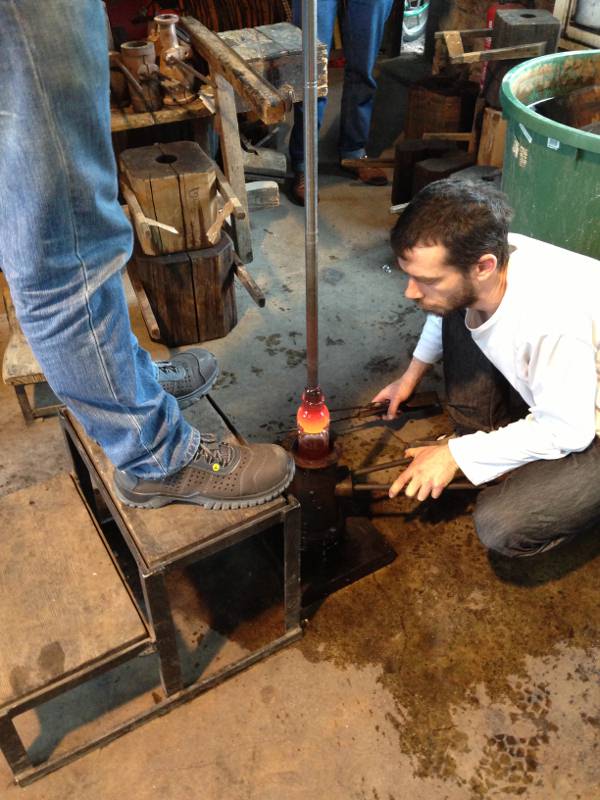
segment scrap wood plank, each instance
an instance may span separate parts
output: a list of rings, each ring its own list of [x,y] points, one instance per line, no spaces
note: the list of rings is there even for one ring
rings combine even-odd
[[[111,107],[111,129],[113,133],[158,125],[213,116],[211,111],[201,97],[184,106],[165,108],[152,112],[129,112],[128,108],[122,109]]]
[[[243,263],[249,263],[253,258],[251,234],[248,216],[248,202],[245,181],[243,157],[240,145],[238,122],[234,91],[227,79],[217,71],[212,75],[217,88],[216,97],[218,112],[220,119],[220,135],[221,149],[225,173],[235,195],[241,203],[245,218],[234,218],[232,225],[236,250]]]
[[[440,31],[435,33],[435,38],[443,40],[447,50],[449,59],[451,64],[473,64],[483,62],[508,60],[513,59],[523,59],[540,55],[546,51],[546,42],[523,43],[508,47],[498,47],[476,51],[464,51],[463,39],[470,38],[489,38],[491,29],[470,29],[465,30]]]

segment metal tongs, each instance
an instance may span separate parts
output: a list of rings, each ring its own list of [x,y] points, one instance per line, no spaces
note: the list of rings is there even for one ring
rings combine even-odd
[[[436,391],[428,391],[414,394],[400,405],[397,412],[397,416],[403,414],[417,412],[440,413],[442,406]],[[382,416],[386,413],[389,406],[389,400],[357,406],[343,407],[334,409],[330,409],[330,414],[344,413],[346,415],[339,417],[331,418],[331,422],[335,423],[352,419],[362,418],[366,418],[374,416]]]

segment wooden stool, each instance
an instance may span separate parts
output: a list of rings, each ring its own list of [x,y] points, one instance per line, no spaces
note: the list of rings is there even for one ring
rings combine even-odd
[[[228,665],[209,677],[200,680],[182,691],[197,693],[211,687],[300,637],[300,507],[295,498],[283,496],[258,507],[229,511],[215,511],[188,504],[173,504],[160,509],[148,510],[131,508],[121,504],[114,492],[112,476],[113,468],[99,446],[89,439],[68,411],[62,411],[61,420],[82,490],[92,509],[96,506],[94,487],[99,492],[137,565],[146,604],[147,619],[155,638],[160,661],[162,685],[167,695],[180,691],[183,685],[181,664],[165,581],[166,573],[173,569],[190,565],[275,526],[282,525],[284,546],[283,580],[284,584],[285,630],[282,635],[250,654]],[[232,440],[232,434],[223,432],[225,419],[212,399],[204,398],[195,405],[195,417],[203,414],[201,429],[216,433],[219,438]]]
[[[85,503],[71,477],[64,473],[47,482],[7,495],[0,499],[0,616],[2,620],[2,645],[0,649],[0,748],[19,783],[24,784],[68,762],[103,741],[89,742],[34,767],[11,718],[135,656],[153,643],[140,613],[114,564]]]
[[[31,423],[34,419],[55,414],[62,405],[52,393],[53,401],[43,406],[37,406],[31,403],[25,387],[37,384],[47,385],[44,374],[25,337],[17,319],[9,290],[5,288],[3,292],[3,297],[9,325],[10,337],[4,354],[2,368],[2,377],[5,383],[13,386],[24,418],[27,423]],[[52,391],[48,388],[48,394]]]
[[[168,255],[147,256],[136,250],[128,266],[128,273],[137,296],[150,337],[169,346],[179,346],[224,337],[237,324],[237,310],[234,285],[234,252],[232,242],[224,233],[216,246],[199,250]]]

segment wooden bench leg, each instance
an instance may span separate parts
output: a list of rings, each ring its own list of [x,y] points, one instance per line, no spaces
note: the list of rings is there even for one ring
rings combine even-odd
[[[26,769],[31,767],[31,762],[21,740],[11,719],[6,715],[0,715],[0,749],[4,755],[14,775],[16,775]]]
[[[286,631],[297,629],[300,625],[301,594],[300,553],[301,531],[301,514],[300,505],[290,509],[284,519],[283,531],[284,541],[284,587],[285,627]]]
[[[183,681],[174,625],[163,571],[148,575],[140,574],[149,621],[155,637],[156,646],[160,661],[161,682],[164,691],[167,696],[183,689]]]
[[[26,391],[25,385],[19,384],[14,386],[15,392],[24,418],[27,424],[31,424],[35,419]]]

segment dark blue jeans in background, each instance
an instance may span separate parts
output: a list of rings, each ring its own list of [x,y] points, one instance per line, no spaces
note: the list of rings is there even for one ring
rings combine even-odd
[[[342,32],[346,62],[341,106],[339,152],[341,158],[359,158],[364,156],[369,133],[376,83],[373,77],[373,70],[380,46],[386,21],[393,5],[393,0],[347,0]],[[317,0],[317,38],[327,46],[328,56],[330,51],[339,0]],[[290,139],[290,156],[294,172],[304,172],[303,113],[302,103],[294,105],[294,124]],[[293,0],[293,23],[301,27],[301,0]],[[318,123],[320,128],[323,119],[327,98],[322,96],[318,101]]]

